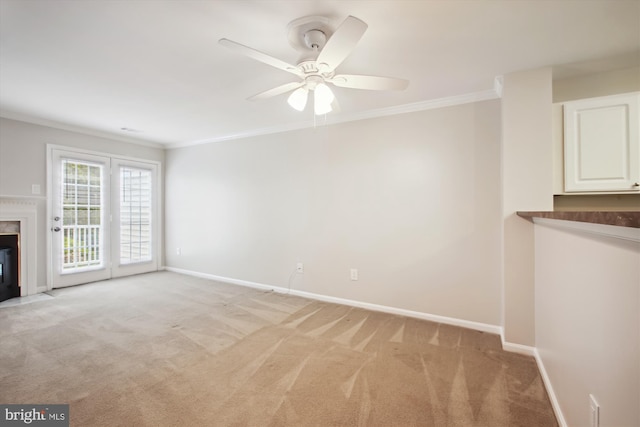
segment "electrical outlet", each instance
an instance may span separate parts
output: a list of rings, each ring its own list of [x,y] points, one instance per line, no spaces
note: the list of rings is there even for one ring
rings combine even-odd
[[[39,184],[32,184],[32,194],[35,195],[39,195],[41,192],[41,188]]]
[[[357,281],[358,279],[358,269],[354,268],[353,267],[350,271],[350,279],[353,281]]]
[[[590,408],[590,426],[593,427],[599,427],[599,418],[600,420],[599,413],[599,405],[594,396],[590,394],[589,396]]]
[[[296,272],[299,274],[303,274],[304,272],[304,266],[302,262],[298,262],[296,266]]]
[[[177,248],[176,249],[176,255],[181,255],[181,248],[179,247]]]

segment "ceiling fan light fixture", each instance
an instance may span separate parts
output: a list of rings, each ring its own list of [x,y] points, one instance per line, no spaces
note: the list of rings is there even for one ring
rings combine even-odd
[[[299,111],[303,111],[306,105],[308,96],[308,91],[305,87],[301,87],[292,92],[287,101],[290,106],[295,109]]]
[[[334,94],[331,90],[327,85],[323,83],[318,83],[315,88],[315,95],[316,99],[319,99],[321,103],[326,104],[331,104],[335,98]]]
[[[332,111],[332,105],[331,105],[335,98],[333,93],[328,86],[323,83],[320,83],[315,87],[314,92],[314,111],[315,115],[321,115],[326,114]]]
[[[313,91],[313,109],[317,117],[318,116],[329,113],[334,109],[331,106],[331,104],[336,97],[326,84],[322,83],[318,83]]]

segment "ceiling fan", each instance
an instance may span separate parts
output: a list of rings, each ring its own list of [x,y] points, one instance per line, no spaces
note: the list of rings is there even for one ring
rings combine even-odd
[[[404,90],[409,82],[403,79],[366,75],[336,74],[336,69],[352,51],[367,29],[367,24],[356,17],[348,16],[336,30],[332,31],[328,19],[320,16],[309,16],[292,21],[288,26],[289,41],[293,47],[304,53],[296,66],[254,49],[225,38],[219,40],[220,44],[234,51],[271,66],[298,76],[299,81],[287,83],[254,95],[248,100],[261,100],[293,91],[288,98],[288,102],[295,110],[302,111],[306,108],[309,93],[312,92],[314,100],[314,111],[316,115],[326,114],[337,109],[337,103],[334,95],[327,83],[346,88],[373,90]]]

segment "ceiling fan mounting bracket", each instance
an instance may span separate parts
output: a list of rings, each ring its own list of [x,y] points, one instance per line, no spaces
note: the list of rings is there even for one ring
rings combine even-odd
[[[307,31],[304,35],[304,39],[306,46],[310,49],[320,51],[325,45],[327,40],[326,35],[322,31],[314,29]]]
[[[330,19],[320,16],[309,16],[292,20],[287,27],[289,44],[297,50],[303,53],[316,52],[320,51],[333,33],[333,29],[330,25]]]

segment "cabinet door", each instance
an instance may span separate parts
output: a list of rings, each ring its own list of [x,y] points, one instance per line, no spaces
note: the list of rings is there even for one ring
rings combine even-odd
[[[565,192],[640,191],[640,150],[639,131],[640,123],[638,106],[640,97],[640,93],[633,93],[572,101],[564,104],[565,185]]]

